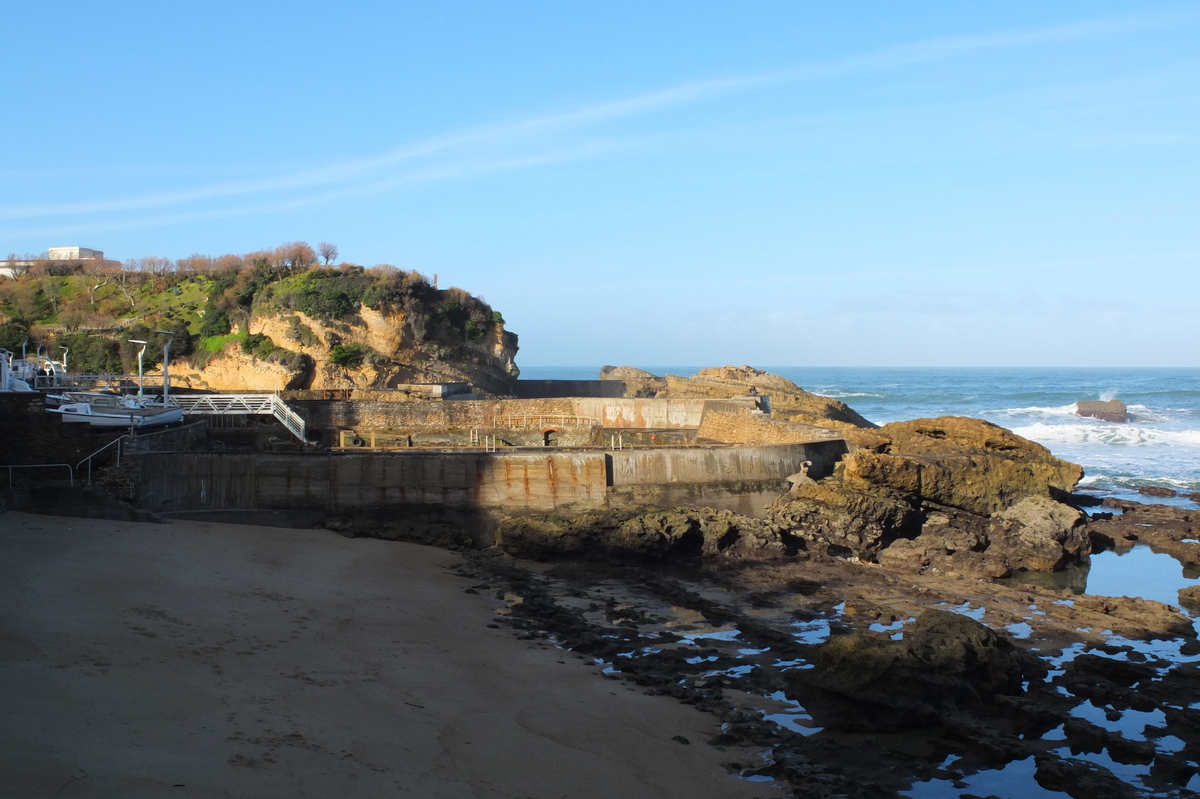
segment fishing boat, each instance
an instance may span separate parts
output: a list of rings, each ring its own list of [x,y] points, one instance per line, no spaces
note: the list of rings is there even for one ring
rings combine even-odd
[[[131,428],[139,429],[169,425],[183,421],[184,411],[180,406],[151,403],[137,397],[100,393],[92,394],[72,392],[57,396],[60,403],[56,408],[45,408],[47,412],[60,414],[64,422],[88,424],[94,427]]]

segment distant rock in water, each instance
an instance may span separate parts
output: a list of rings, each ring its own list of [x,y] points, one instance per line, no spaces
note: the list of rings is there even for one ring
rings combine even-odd
[[[1117,423],[1128,423],[1128,415],[1126,405],[1121,401],[1116,399],[1107,401],[1080,401],[1076,403],[1076,414],[1083,417],[1097,418],[1106,421]]]
[[[1176,491],[1172,489],[1164,487],[1148,485],[1137,486],[1136,490],[1141,494],[1149,496],[1160,497],[1175,497],[1178,495]]]

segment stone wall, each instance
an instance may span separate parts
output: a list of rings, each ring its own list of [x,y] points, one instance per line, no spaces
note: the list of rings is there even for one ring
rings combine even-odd
[[[697,439],[733,444],[777,444],[815,441],[842,437],[838,431],[797,423],[780,420],[760,414],[752,414],[740,409],[710,407],[705,413],[697,433]]]
[[[384,401],[296,400],[288,404],[303,417],[308,425],[321,430],[352,429],[362,433],[372,430],[387,430],[410,432],[432,430],[466,430],[492,427],[498,417],[575,416],[575,408],[570,399],[542,399],[538,400],[503,400],[419,401],[404,402]]]
[[[123,430],[94,430],[86,424],[64,424],[60,415],[46,412],[43,395],[37,392],[6,392],[0,395],[0,465],[64,463],[74,466],[81,460],[121,435]],[[13,486],[34,485],[50,480],[66,480],[67,470],[59,468],[17,469],[12,471]],[[0,478],[7,487],[9,470],[0,470]]]
[[[549,398],[516,400],[395,401],[359,400],[290,400],[289,405],[305,419],[307,426],[323,432],[322,444],[336,444],[336,430],[353,430],[363,437],[372,430],[401,434],[492,429],[499,419],[500,426],[569,427],[581,422],[586,427],[591,421],[602,427],[617,429],[678,429],[699,427],[704,414],[705,400],[669,400],[610,398]]]

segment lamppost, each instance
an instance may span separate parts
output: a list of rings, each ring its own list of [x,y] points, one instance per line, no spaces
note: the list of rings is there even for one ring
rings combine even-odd
[[[148,342],[143,340],[129,340],[130,343],[139,344],[141,345],[138,355],[138,367],[139,388],[138,393],[139,401],[143,396],[143,361],[144,355]]]
[[[162,401],[164,409],[169,406],[169,352],[174,333],[173,331],[167,331],[155,330],[154,332],[167,336],[163,349],[163,390]]]

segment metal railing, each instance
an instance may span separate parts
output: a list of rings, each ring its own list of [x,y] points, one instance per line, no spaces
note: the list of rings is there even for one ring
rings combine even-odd
[[[116,465],[119,467],[121,463],[122,449],[121,445],[124,440],[132,440],[134,437],[128,434],[124,434],[106,444],[80,461],[75,467],[76,470],[80,469],[86,462],[87,466],[87,485],[92,486],[92,464],[95,457],[115,445],[117,449],[116,453],[117,457]]]
[[[103,374],[70,374],[66,375],[36,375],[30,384],[37,389],[54,389],[65,390],[112,388],[137,388],[139,384],[139,375]],[[163,382],[162,374],[142,376],[142,384],[146,387],[161,387]]]
[[[70,464],[62,463],[52,463],[48,464],[17,464],[0,467],[8,469],[8,487],[10,490],[13,486],[12,476],[13,477],[12,469],[25,468],[64,468],[68,469],[69,479],[69,484],[72,488],[74,484],[74,471]]]
[[[305,421],[282,400],[276,394],[239,394],[237,395],[172,395],[172,403],[177,403],[183,408],[186,414],[193,414],[223,416],[230,415],[272,415],[279,421],[297,438],[302,442],[307,442]]]

